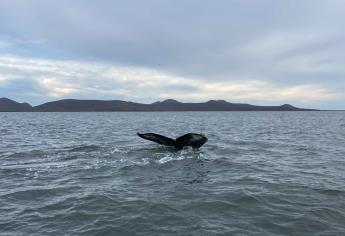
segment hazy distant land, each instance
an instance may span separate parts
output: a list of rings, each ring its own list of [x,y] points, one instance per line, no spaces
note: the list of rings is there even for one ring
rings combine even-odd
[[[168,99],[161,102],[155,102],[151,104],[146,104],[117,100],[89,100],[67,99],[49,102],[36,106],[32,106],[28,103],[21,103],[5,98],[0,98],[0,112],[79,112],[102,111],[111,111],[115,112],[120,111],[310,111],[315,109],[298,108],[288,104],[277,106],[260,106],[248,104],[236,103],[232,103],[222,100],[212,100],[201,103],[183,103],[172,99]]]

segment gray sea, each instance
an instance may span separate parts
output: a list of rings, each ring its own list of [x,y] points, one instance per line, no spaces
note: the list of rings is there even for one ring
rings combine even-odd
[[[261,235],[345,235],[345,112],[152,112],[110,113],[0,113],[0,235]],[[136,132],[155,132],[174,138],[189,132],[204,133],[210,140],[199,150],[185,149],[178,151],[136,137]]]

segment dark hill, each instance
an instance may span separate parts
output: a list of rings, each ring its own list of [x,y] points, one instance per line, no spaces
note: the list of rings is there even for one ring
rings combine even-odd
[[[287,104],[279,106],[258,106],[247,104],[237,103],[233,103],[227,102],[223,100],[211,100],[207,102],[201,103],[183,103],[170,99],[169,99],[162,102],[157,102],[149,105],[150,110],[157,111],[305,111],[311,109],[305,109],[297,108],[291,105]]]
[[[83,100],[69,99],[65,99],[61,100],[45,103],[41,105],[34,107],[35,111],[52,112],[69,112],[92,111],[133,111],[144,110],[143,107],[147,105],[129,102],[118,100],[102,101],[104,100]]]
[[[21,112],[28,111],[32,111],[32,108],[30,104],[26,103],[19,103],[15,101],[11,100],[7,98],[0,98],[0,112],[14,112],[16,111]]]
[[[291,105],[287,104],[279,106],[258,106],[247,104],[227,102],[223,100],[211,100],[207,102],[199,103],[184,103],[171,99],[160,102],[156,102],[151,104],[145,104],[116,100],[110,100],[106,101],[102,100],[87,100],[67,99],[49,102],[33,107],[26,103],[18,103],[8,99],[2,98],[0,101],[0,111],[27,111],[50,112],[69,112],[104,111],[308,111],[312,109],[297,108]]]

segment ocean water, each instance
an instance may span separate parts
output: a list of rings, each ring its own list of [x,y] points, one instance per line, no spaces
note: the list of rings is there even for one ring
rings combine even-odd
[[[0,113],[0,235],[301,235],[345,235],[345,112],[186,112],[134,113]],[[185,149],[178,151],[136,137],[136,132],[155,132],[174,137],[190,132],[205,133],[209,140],[200,150]]]

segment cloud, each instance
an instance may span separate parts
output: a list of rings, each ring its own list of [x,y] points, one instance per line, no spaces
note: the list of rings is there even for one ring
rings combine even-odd
[[[10,55],[0,55],[0,89],[5,90],[12,90],[32,96],[41,97],[41,100],[57,99],[70,97],[108,99],[119,99],[136,101],[140,102],[144,101],[149,102],[170,98],[176,98],[185,101],[204,101],[210,99],[226,99],[232,101],[264,101],[272,103],[291,101],[297,103],[301,100],[305,102],[324,101],[338,99],[341,94],[316,84],[308,84],[282,87],[269,81],[260,80],[216,81],[205,83],[194,77],[183,77],[157,70],[141,67],[130,67],[107,63],[102,63],[58,60],[48,60],[32,58],[26,58]]]
[[[0,6],[0,24],[5,28],[15,29],[16,34],[23,38],[28,39],[32,38],[49,42],[50,49],[56,47],[62,50],[84,57],[110,61],[125,64],[133,64],[150,67],[161,65],[164,69],[183,74],[188,73],[195,75],[225,75],[239,68],[246,67],[246,61],[252,61],[264,50],[250,50],[244,57],[238,48],[257,40],[263,43],[257,47],[270,47],[268,51],[298,48],[305,41],[305,37],[311,41],[314,34],[320,37],[331,34],[335,37],[343,37],[341,20],[345,20],[341,17],[344,6],[336,1],[329,2],[321,1],[291,1],[278,3],[274,1],[205,1],[201,3],[197,1],[143,1],[102,1],[97,3],[81,1],[68,1],[50,2],[33,0],[29,2],[4,0]],[[261,57],[260,64],[272,62]]]

